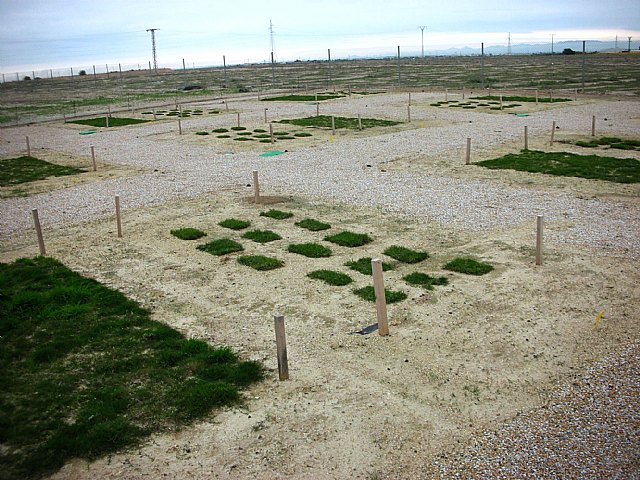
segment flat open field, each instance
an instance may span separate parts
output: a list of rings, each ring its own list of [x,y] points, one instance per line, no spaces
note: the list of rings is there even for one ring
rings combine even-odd
[[[269,370],[267,380],[247,392],[245,405],[212,413],[209,419],[178,432],[159,433],[141,447],[90,463],[74,460],[51,478],[259,478],[449,478],[477,441],[519,419],[547,409],[560,390],[576,394],[589,369],[622,356],[636,366],[639,334],[640,185],[494,170],[464,164],[466,139],[472,138],[472,162],[520,150],[524,125],[529,130],[529,149],[594,153],[570,142],[590,138],[592,116],[596,117],[597,135],[640,139],[640,104],[635,96],[582,97],[565,103],[525,103],[510,110],[464,109],[431,106],[444,98],[444,91],[412,92],[411,123],[407,121],[408,92],[347,96],[319,104],[322,115],[398,120],[398,126],[346,131],[273,123],[273,129],[312,134],[270,143],[234,140],[237,121],[249,131],[270,129],[264,118],[273,121],[316,115],[316,105],[302,102],[262,102],[253,97],[235,97],[228,112],[218,99],[198,103],[204,114],[181,119],[181,135],[174,117],[126,127],[100,128],[92,135],[78,135],[87,127],[58,121],[1,130],[0,158],[24,155],[26,134],[34,156],[90,170],[72,177],[60,177],[1,191],[0,261],[39,254],[29,210],[38,207],[48,253],[73,269],[120,290],[152,311],[153,316],[192,337],[231,346],[247,359],[262,361]],[[608,428],[594,408],[581,413],[604,425],[598,441],[580,446],[595,463],[565,459],[555,475],[588,478],[637,475],[637,394],[624,377],[607,391],[627,412]],[[372,284],[370,277],[346,268],[346,261],[377,256],[396,267],[385,273],[385,287],[407,293],[407,299],[389,306],[390,336],[358,332],[376,322],[375,304],[358,298],[351,290]],[[195,249],[200,242],[179,241],[169,230],[192,226],[207,232],[206,241],[224,237],[240,241],[247,254],[267,255],[284,261],[284,268],[261,273],[237,263],[238,253],[217,257]],[[273,324],[276,311],[285,317],[291,380],[278,382]],[[217,224],[228,217],[251,221],[251,228],[273,230],[283,239],[259,245]],[[444,270],[444,264],[458,256],[470,256],[494,266],[492,273],[477,277]],[[402,264],[382,254],[392,244],[429,252],[430,258],[416,265]],[[324,237],[345,230],[369,234],[374,242],[350,249],[327,242]],[[330,258],[312,259],[286,251],[290,243],[318,242],[332,249]],[[448,278],[448,285],[427,290],[407,284],[401,277],[417,271]],[[339,288],[305,276],[318,268],[348,273],[355,282]],[[536,215],[545,215],[544,264],[535,266]],[[307,216],[332,225],[328,231],[312,232],[294,225]],[[112,199],[118,194],[122,202],[123,238],[117,238]],[[263,203],[253,203],[252,170],[259,171]],[[294,214],[280,221],[259,214],[273,207]],[[605,150],[607,155],[640,160],[640,151]],[[548,145],[552,121],[557,121],[556,144]],[[91,145],[97,152],[98,172],[91,171]],[[534,478],[536,473],[521,466],[520,478]],[[228,129],[230,138],[218,138],[213,129]],[[604,449],[599,441],[614,443],[618,453]],[[275,149],[285,153],[270,158],[259,155]],[[523,437],[530,446],[545,440]],[[450,99],[462,100],[460,92],[449,92]],[[153,118],[138,109],[135,118]]]

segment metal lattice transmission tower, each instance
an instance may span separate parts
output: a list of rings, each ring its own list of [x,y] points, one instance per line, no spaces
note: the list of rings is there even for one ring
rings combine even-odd
[[[510,55],[512,54],[511,43],[511,35],[509,31],[508,36],[508,41],[507,54]]]
[[[156,28],[146,29],[147,32],[151,32],[152,49],[153,65],[154,71],[158,72],[157,71],[157,58],[156,47],[155,34]]]
[[[424,26],[420,26],[418,27],[421,31],[421,43],[422,49],[421,47],[422,58],[424,58],[424,30],[428,27]]]

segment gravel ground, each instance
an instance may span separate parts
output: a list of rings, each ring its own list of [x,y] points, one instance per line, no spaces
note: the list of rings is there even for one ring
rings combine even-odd
[[[0,240],[31,227],[30,208],[38,208],[44,229],[113,215],[113,194],[120,194],[123,210],[162,203],[230,187],[245,187],[250,181],[251,171],[258,168],[264,192],[303,196],[323,201],[376,207],[395,213],[476,232],[534,222],[535,215],[544,214],[546,221],[566,221],[570,227],[547,233],[549,241],[595,247],[594,254],[623,254],[634,260],[640,255],[640,211],[628,202],[578,197],[569,193],[530,188],[511,188],[492,182],[395,171],[382,172],[379,167],[393,159],[411,156],[463,158],[464,139],[473,138],[474,148],[482,151],[520,138],[524,123],[518,117],[453,110],[435,110],[415,106],[412,111],[413,121],[435,122],[430,128],[409,130],[372,137],[330,142],[266,159],[253,152],[229,152],[187,141],[178,142],[169,133],[176,130],[174,123],[163,122],[100,133],[89,138],[58,124],[2,129],[0,156],[14,155],[24,150],[24,135],[30,135],[32,148],[44,147],[86,156],[93,144],[101,161],[148,168],[149,174],[89,183],[30,197],[1,200]],[[640,449],[638,397],[640,389],[639,344],[635,343],[621,354],[610,358],[558,393],[547,407],[521,416],[494,433],[488,433],[466,454],[433,466],[443,478],[640,478],[638,456]],[[547,132],[553,119],[566,131],[590,129],[591,115],[608,120],[599,127],[599,133],[639,135],[638,102],[620,101],[564,107],[532,114],[526,121],[531,137]],[[406,115],[405,95],[386,95],[322,104],[322,113],[345,114],[404,119]],[[234,114],[187,120],[182,127],[192,132],[236,123]],[[271,119],[315,114],[315,106],[273,104],[268,106]],[[243,125],[261,124],[265,105],[253,100],[232,105],[242,110]],[[425,94],[413,94],[414,103],[431,101],[436,97]]]
[[[640,343],[633,343],[619,355],[610,356],[556,392],[543,408],[521,415],[495,432],[488,432],[464,453],[445,461],[435,463],[440,478],[465,479],[640,479],[640,410],[637,405],[640,398]]]

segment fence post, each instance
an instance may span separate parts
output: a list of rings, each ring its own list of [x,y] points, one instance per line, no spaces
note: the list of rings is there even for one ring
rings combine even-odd
[[[471,143],[471,138],[467,138],[466,149],[465,164],[468,165],[470,164]]]
[[[37,208],[32,208],[32,214],[38,241],[40,254],[42,256],[46,255],[45,245],[44,243],[42,231],[40,223]]]
[[[528,150],[528,126],[524,126],[524,150]]]
[[[543,238],[543,216],[538,214],[537,218],[537,222],[536,245],[536,265],[542,265],[542,260]]]
[[[374,289],[376,300],[376,310],[378,325],[378,331],[380,336],[388,336],[389,334],[388,321],[386,303],[385,292],[381,260],[379,259],[372,259],[371,262],[372,266]]]
[[[358,114],[358,127],[361,132],[362,129],[362,125],[361,114]]]
[[[408,121],[410,124],[411,120],[411,109],[410,104],[408,105],[407,106]]]
[[[268,123],[267,116],[267,112],[268,108],[264,108],[264,122],[267,123]]]
[[[237,112],[237,127],[240,127],[240,112]]]
[[[289,379],[288,363],[285,328],[284,318],[282,315],[276,314],[274,317],[274,322],[276,342],[278,370],[279,380],[281,381]]]
[[[596,118],[594,114],[592,117],[592,121],[591,136],[595,136]]]
[[[273,129],[273,125],[270,121],[269,125],[270,137],[271,144],[273,144],[275,140],[274,138]]]
[[[26,141],[27,155],[28,156],[30,157],[31,155],[30,143],[29,136],[27,136],[25,137]]]
[[[97,171],[97,167],[95,155],[95,151],[94,146],[92,146],[90,147],[92,159],[93,171]]]
[[[552,128],[550,140],[550,146],[552,146],[554,142],[554,138],[556,127],[556,121],[553,121],[552,124]]]
[[[332,135],[336,136],[335,135],[335,118],[333,115],[331,118],[332,131]]]
[[[257,170],[253,170],[253,174],[254,194],[254,200],[256,204],[259,203],[260,195],[260,189],[259,185],[258,172]]]
[[[179,135],[183,135],[182,134],[181,120],[179,117],[178,119]]]
[[[120,199],[119,195],[116,195],[115,198],[116,221],[117,223],[117,232],[118,238],[122,238],[123,234],[122,235],[121,214],[120,203]]]

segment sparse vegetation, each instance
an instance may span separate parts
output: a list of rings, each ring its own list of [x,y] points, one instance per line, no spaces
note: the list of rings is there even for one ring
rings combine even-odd
[[[460,273],[479,276],[490,272],[495,268],[491,265],[480,262],[472,258],[464,257],[459,257],[447,263],[444,267],[444,269]]]
[[[394,245],[384,250],[384,254],[404,263],[417,263],[429,258],[429,254],[426,252],[416,251],[405,247]]]
[[[264,212],[260,212],[260,216],[268,217],[271,218],[279,220],[290,218],[293,216],[293,212],[288,212],[272,209],[269,210]]]
[[[227,254],[244,250],[241,244],[230,239],[222,238],[224,239],[219,239],[197,246],[197,249],[214,255],[219,256]]]
[[[399,291],[392,291],[385,288],[385,303],[390,304],[395,303],[406,299],[407,297],[406,293]],[[368,301],[375,302],[375,292],[373,286],[367,286],[362,288],[353,290],[354,294],[363,299]]]
[[[427,274],[419,272],[414,272],[414,273],[404,276],[403,280],[412,285],[422,287],[428,290],[432,290],[434,286],[444,285],[448,285],[448,281],[447,277],[432,277]]]
[[[285,263],[275,258],[257,255],[253,256],[242,256],[238,257],[238,263],[252,268],[259,271],[266,271],[282,267]]]
[[[228,229],[237,230],[241,230],[250,226],[251,222],[249,221],[241,220],[233,218],[229,218],[222,221],[218,223],[218,225]]]
[[[325,240],[342,246],[349,247],[355,247],[362,246],[371,242],[372,238],[366,234],[356,233],[347,231],[343,231],[337,234],[325,237]]]
[[[310,278],[321,280],[330,285],[335,286],[343,286],[353,282],[352,278],[344,273],[327,270],[315,270],[306,275]]]
[[[288,119],[280,120],[279,123],[284,123],[307,127],[332,128],[332,117],[325,115],[319,115],[304,118],[294,119]],[[358,118],[334,116],[335,129],[358,129],[359,127]],[[389,120],[366,118],[361,118],[362,128],[371,128],[381,126],[391,126],[399,124],[399,122]]]
[[[330,224],[324,223],[314,219],[306,218],[294,224],[297,226],[312,231],[319,231],[326,230],[331,228]]]
[[[206,233],[196,228],[192,228],[186,227],[188,228],[182,228],[169,231],[174,236],[183,240],[193,240],[201,238],[206,235]]]

